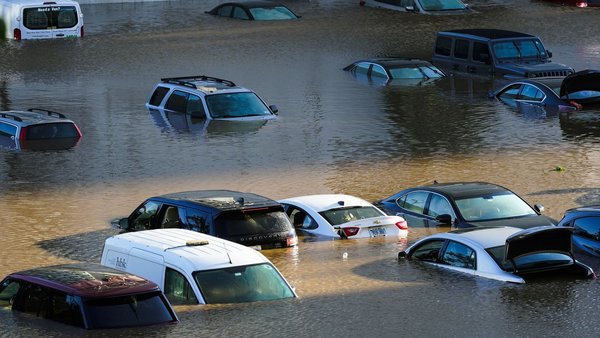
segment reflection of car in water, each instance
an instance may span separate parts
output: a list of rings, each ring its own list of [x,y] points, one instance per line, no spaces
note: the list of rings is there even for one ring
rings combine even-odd
[[[595,137],[600,137],[600,109],[591,111],[587,110],[564,113],[559,115],[560,126],[563,133],[566,137],[579,139],[586,136]]]
[[[356,77],[359,81],[381,85],[420,85],[445,76],[443,72],[428,62],[423,60],[406,58],[375,58],[356,61],[343,69],[348,71]]]
[[[155,125],[165,132],[177,132],[190,133],[200,135],[206,135],[210,134],[221,135],[234,133],[237,134],[256,132],[270,120],[257,120],[245,121],[225,120],[211,120],[199,118],[194,118],[188,114],[160,109],[147,109]]]
[[[409,12],[423,14],[431,14],[435,15],[444,14],[462,14],[470,12],[469,6],[460,0],[362,0],[358,3],[363,6],[382,8],[405,12]]]
[[[76,145],[79,141],[82,135],[76,124],[60,113],[43,109],[33,108],[26,111],[6,111],[0,112],[0,146],[16,149],[45,150],[54,150],[67,149]]]

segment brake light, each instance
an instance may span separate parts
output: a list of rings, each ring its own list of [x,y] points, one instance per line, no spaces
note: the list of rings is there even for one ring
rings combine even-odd
[[[342,229],[343,233],[342,237],[347,238],[356,235],[359,231],[360,228],[358,227],[347,227]]]
[[[289,247],[296,246],[298,242],[298,238],[295,236],[291,236],[286,238],[286,246]]]
[[[79,128],[75,123],[74,126],[75,127],[77,132],[80,138],[81,137],[83,136],[82,133]]]
[[[577,110],[581,110],[583,107],[582,105],[574,101],[569,101],[569,104],[573,105]]]
[[[19,137],[20,140],[25,140],[26,138],[26,129],[25,127],[21,127]]]
[[[13,32],[14,38],[14,40],[21,40],[21,30],[17,28],[15,28]]]
[[[81,26],[80,31],[80,37],[83,37],[84,35],[84,28],[85,27]]]
[[[588,7],[588,5],[586,1],[579,1],[581,2],[576,2],[576,7],[583,8]]]
[[[408,228],[407,221],[403,220],[395,223],[396,227],[397,227],[401,230],[407,230]]]

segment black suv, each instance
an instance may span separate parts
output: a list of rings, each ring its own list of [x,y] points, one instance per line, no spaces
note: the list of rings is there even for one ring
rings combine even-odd
[[[445,70],[478,74],[511,77],[530,77],[565,76],[574,73],[573,68],[550,61],[552,53],[546,49],[538,37],[523,33],[493,29],[463,29],[438,32],[434,49],[432,61],[435,65]]]
[[[255,194],[225,190],[202,190],[175,193],[152,197],[143,202],[129,217],[119,220],[115,226],[126,231],[135,231],[162,228],[182,228],[204,233],[229,240],[258,249],[263,249],[294,246],[298,243],[295,230],[286,214],[282,205],[275,201]]]

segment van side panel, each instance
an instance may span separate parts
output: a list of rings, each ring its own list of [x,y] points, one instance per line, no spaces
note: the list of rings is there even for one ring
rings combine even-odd
[[[165,269],[162,256],[139,249],[135,248],[131,249],[129,253],[120,252],[106,246],[102,256],[101,264],[110,267],[146,278],[157,284],[162,290],[164,287],[164,273]]]

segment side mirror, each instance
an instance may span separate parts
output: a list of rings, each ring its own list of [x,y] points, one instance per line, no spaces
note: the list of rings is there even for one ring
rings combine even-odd
[[[534,206],[534,210],[539,213],[542,213],[545,209],[543,205],[539,204],[535,204]]]
[[[414,12],[415,10],[414,6],[406,6],[405,9],[407,12]]]
[[[269,108],[274,114],[277,114],[278,112],[279,111],[277,106],[275,105],[270,105]]]
[[[546,50],[546,52],[549,58],[552,58],[552,54],[553,55],[551,51],[550,50]]]
[[[398,257],[399,259],[404,258],[406,258],[407,255],[405,251],[402,251],[398,253]]]
[[[452,216],[448,214],[441,214],[443,215],[439,215],[435,218],[436,220],[437,221],[443,224],[451,225],[452,223]]]
[[[118,229],[127,230],[129,227],[128,222],[128,218],[120,218],[117,223],[113,223],[113,226],[117,228]]]

